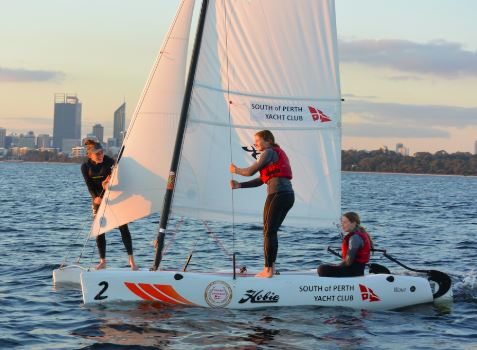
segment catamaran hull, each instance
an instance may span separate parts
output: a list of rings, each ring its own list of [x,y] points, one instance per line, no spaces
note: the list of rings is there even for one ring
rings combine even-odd
[[[145,271],[103,271],[85,271],[80,274],[84,304],[89,304],[126,301],[148,301],[176,305],[184,305],[217,308],[246,309],[253,309],[274,306],[301,306],[310,305],[372,310],[391,310],[419,304],[432,302],[434,298],[429,281],[425,278],[420,277],[383,274],[349,278],[338,278],[320,277],[313,272],[297,273],[283,273],[270,279],[255,278],[251,275],[238,275],[234,281],[232,274],[164,271],[155,272]]]
[[[55,285],[67,284],[71,284],[78,285],[81,283],[81,272],[88,270],[80,265],[72,265],[62,266],[57,269],[53,269],[53,281]]]

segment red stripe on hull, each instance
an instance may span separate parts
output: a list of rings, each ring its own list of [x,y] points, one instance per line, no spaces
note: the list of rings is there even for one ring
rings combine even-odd
[[[139,286],[147,293],[156,299],[169,304],[178,304],[178,302],[177,301],[170,298],[166,295],[165,295],[156,289],[152,284],[138,283]]]
[[[197,305],[193,303],[184,298],[176,292],[174,288],[172,286],[168,285],[161,285],[155,284],[157,285],[153,285],[157,288],[163,293],[177,300],[178,301],[188,305]]]
[[[144,300],[149,300],[151,301],[156,300],[150,296],[142,291],[136,284],[128,282],[125,282],[126,287],[137,296]]]

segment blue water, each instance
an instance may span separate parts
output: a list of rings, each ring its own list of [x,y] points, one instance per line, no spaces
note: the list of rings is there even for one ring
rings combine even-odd
[[[439,269],[452,274],[455,301],[451,306],[423,305],[401,311],[370,312],[314,307],[265,309],[257,311],[242,311],[164,306],[149,304],[134,304],[94,307],[86,307],[82,304],[80,290],[72,288],[53,288],[50,271],[60,264],[69,251],[72,258],[80,252],[90,219],[90,201],[77,164],[66,164],[0,163],[0,235],[0,348],[55,349],[140,348],[184,349],[203,348],[230,349],[264,349],[273,348],[302,349],[477,349],[477,219],[476,215],[477,177],[452,177],[343,173],[343,211],[357,210],[380,248],[384,248],[410,266]],[[337,231],[298,230],[285,227],[279,235],[279,269],[315,268],[319,263],[336,261],[324,250],[327,245],[340,245]],[[200,222],[189,221],[184,223],[168,250],[163,267],[180,269],[192,247],[195,253],[189,270],[230,267],[226,252],[217,246],[212,235],[208,234]],[[257,269],[262,266],[261,227],[254,225],[236,226],[236,247],[239,263]],[[141,267],[150,267],[153,251],[151,241],[156,233],[158,216],[131,224],[136,258]],[[126,266],[126,256],[118,232],[108,235],[108,262],[110,266]],[[211,230],[222,240],[225,250],[231,251],[230,228],[211,224]],[[89,242],[84,251],[83,264],[97,263],[97,254],[94,242]],[[376,260],[398,272],[400,268],[383,260]]]

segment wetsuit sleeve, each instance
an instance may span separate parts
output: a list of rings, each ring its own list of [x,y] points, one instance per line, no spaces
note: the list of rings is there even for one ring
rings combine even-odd
[[[105,162],[105,168],[106,166],[105,173],[105,177],[111,175],[113,167],[114,167],[115,163],[114,159],[110,158],[111,157],[104,156],[108,158],[106,158],[104,164]]]
[[[260,177],[257,178],[246,182],[241,182],[240,184],[240,188],[248,188],[257,187],[263,185],[263,183]]]
[[[96,194],[94,190],[94,186],[92,181],[88,174],[87,164],[82,164],[81,169],[81,171],[90,194],[93,198],[96,197]]]
[[[349,265],[353,263],[356,257],[358,250],[362,248],[364,245],[364,243],[362,239],[359,235],[355,234],[350,238],[349,243],[349,247],[346,258],[344,263],[349,266]]]
[[[266,149],[261,155],[258,161],[251,165],[250,167],[246,168],[237,168],[235,173],[244,176],[251,176],[261,170],[269,164],[272,160],[273,155],[275,152],[271,149]]]

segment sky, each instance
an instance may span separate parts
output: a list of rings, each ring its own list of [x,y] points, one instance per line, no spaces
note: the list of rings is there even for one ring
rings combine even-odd
[[[341,88],[343,97],[343,149],[377,149],[385,145],[392,149],[400,142],[410,149],[411,153],[423,151],[474,152],[474,143],[477,139],[477,26],[477,0],[335,0],[339,46]],[[76,93],[83,104],[83,134],[90,132],[93,124],[104,124],[106,138],[112,134],[113,111],[125,100],[127,105],[127,115],[130,119],[179,1],[173,0],[0,0],[0,126],[11,132],[23,133],[32,130],[36,133],[52,133],[54,93]]]

